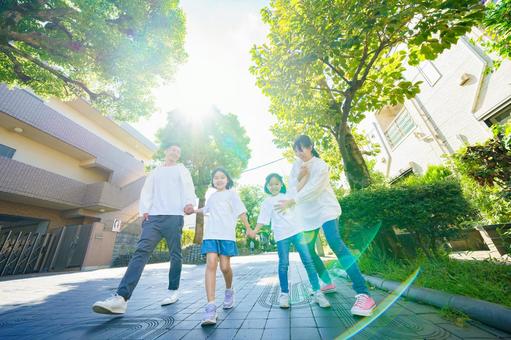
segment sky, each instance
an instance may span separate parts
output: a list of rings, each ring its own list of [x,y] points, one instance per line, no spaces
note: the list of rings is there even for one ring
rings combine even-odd
[[[249,68],[252,64],[250,50],[254,44],[262,44],[265,40],[269,29],[262,23],[259,10],[269,3],[265,0],[182,0],[181,4],[186,16],[186,29],[187,33],[185,45],[188,55],[188,61],[179,67],[173,82],[155,92],[158,110],[151,117],[132,125],[154,142],[154,136],[157,130],[166,124],[166,112],[178,107],[195,113],[202,112],[213,105],[223,112],[237,115],[241,124],[246,130],[250,140],[251,157],[247,170],[273,161],[282,157],[282,150],[277,149],[272,142],[273,137],[269,129],[276,120],[269,112],[269,100],[255,84],[255,77],[250,74]],[[286,176],[292,167],[285,159],[268,166],[244,173],[237,183],[243,185],[263,185],[265,176],[271,172],[276,172]]]

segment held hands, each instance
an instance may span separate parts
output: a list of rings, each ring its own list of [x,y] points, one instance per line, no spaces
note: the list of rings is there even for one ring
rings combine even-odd
[[[147,221],[149,218],[149,213],[144,213],[143,216],[143,221]]]
[[[255,231],[251,229],[247,229],[246,234],[248,238],[250,238],[255,239],[257,234],[256,231]]]
[[[188,215],[195,213],[195,210],[192,204],[187,204],[184,208],[184,212],[187,216]]]

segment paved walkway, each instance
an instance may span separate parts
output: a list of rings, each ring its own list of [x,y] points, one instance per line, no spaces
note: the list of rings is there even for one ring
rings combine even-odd
[[[219,322],[216,327],[200,328],[200,321],[205,303],[205,297],[203,280],[204,266],[184,265],[181,285],[182,297],[175,305],[160,307],[159,302],[166,294],[168,264],[148,265],[124,316],[111,316],[95,314],[91,310],[92,303],[113,294],[125,268],[120,268],[29,278],[0,282],[0,338],[61,339],[108,339],[205,339],[308,339],[332,339],[354,325],[359,319],[352,316],[349,312],[355,296],[349,283],[341,279],[337,281],[338,293],[328,296],[333,308],[323,309],[310,303],[309,290],[305,273],[296,256],[292,253],[290,269],[292,308],[284,311],[278,307],[277,300],[279,291],[276,275],[276,255],[264,255],[233,258],[237,303],[234,309],[220,312]],[[354,339],[456,339],[465,338],[482,339],[511,338],[511,335],[500,332],[476,322],[470,322],[467,327],[461,328],[441,318],[435,308],[406,301],[400,300]],[[219,272],[218,279],[217,304],[222,303],[223,282]],[[387,294],[380,291],[372,291],[376,301],[381,301]]]

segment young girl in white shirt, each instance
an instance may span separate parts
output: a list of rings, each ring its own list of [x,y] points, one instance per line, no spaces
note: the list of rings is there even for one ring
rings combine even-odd
[[[230,263],[230,257],[238,255],[236,243],[236,234],[235,229],[238,218],[242,221],[248,233],[252,233],[246,214],[246,209],[238,194],[230,189],[233,187],[233,181],[225,169],[221,168],[213,169],[211,184],[216,190],[209,198],[203,208],[195,211],[207,215],[207,222],[205,228],[202,246],[201,250],[203,255],[206,255],[206,264],[205,280],[207,299],[208,301],[202,322],[203,326],[216,324],[217,316],[215,300],[216,273],[218,262],[220,262],[220,268],[223,274],[226,287],[225,296],[223,304],[223,309],[229,309],[233,307],[235,301],[234,296],[234,290],[232,286],[233,274]]]
[[[318,277],[303,234],[303,228],[297,223],[293,209],[289,209],[284,212],[278,212],[275,208],[278,202],[287,198],[286,189],[281,176],[275,173],[266,176],[264,191],[271,196],[266,198],[262,204],[255,231],[255,233],[259,232],[260,228],[265,225],[271,225],[272,230],[276,241],[279,260],[278,270],[281,293],[279,299],[279,304],[281,308],[289,308],[289,291],[288,280],[289,252],[292,243],[298,253],[305,268],[313,290],[313,296],[314,302],[318,303],[321,308],[330,307],[330,304],[321,291]]]

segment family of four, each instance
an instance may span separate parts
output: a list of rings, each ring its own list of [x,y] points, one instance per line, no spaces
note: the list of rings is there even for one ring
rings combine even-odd
[[[126,312],[128,302],[140,278],[145,265],[154,249],[162,238],[166,239],[170,253],[169,293],[161,302],[161,306],[175,303],[179,297],[178,291],[181,272],[181,242],[184,214],[200,213],[208,215],[201,251],[206,257],[205,283],[207,299],[202,325],[211,325],[217,322],[217,306],[215,300],[216,272],[219,262],[226,286],[223,309],[233,308],[235,304],[235,291],[233,287],[233,273],[230,262],[231,257],[238,255],[235,231],[236,222],[239,218],[245,227],[247,236],[254,238],[262,226],[270,224],[277,244],[279,262],[278,273],[281,291],[279,302],[281,308],[289,308],[288,266],[290,246],[294,245],[306,270],[313,291],[312,300],[322,308],[331,307],[324,294],[335,293],[336,288],[323,262],[316,252],[315,245],[321,227],[329,245],[352,281],[357,296],[351,311],[354,315],[369,316],[377,305],[370,296],[367,287],[354,258],[340,237],[338,222],[341,210],[329,180],[329,167],[319,156],[310,138],[302,134],[295,141],[293,146],[297,159],[292,168],[287,189],[281,176],[275,173],[268,174],[263,189],[269,196],[262,204],[256,227],[252,229],[247,219],[245,206],[236,192],[231,190],[234,184],[227,171],[221,167],[213,170],[211,176],[211,186],[216,190],[209,198],[203,208],[195,210],[196,196],[190,172],[179,162],[181,150],[178,144],[172,144],[165,150],[165,164],[155,169],[147,178],[141,193],[139,212],[143,217],[142,232],[133,256],[114,296],[106,300],[96,302],[92,307],[95,312],[107,314],[122,314]]]

